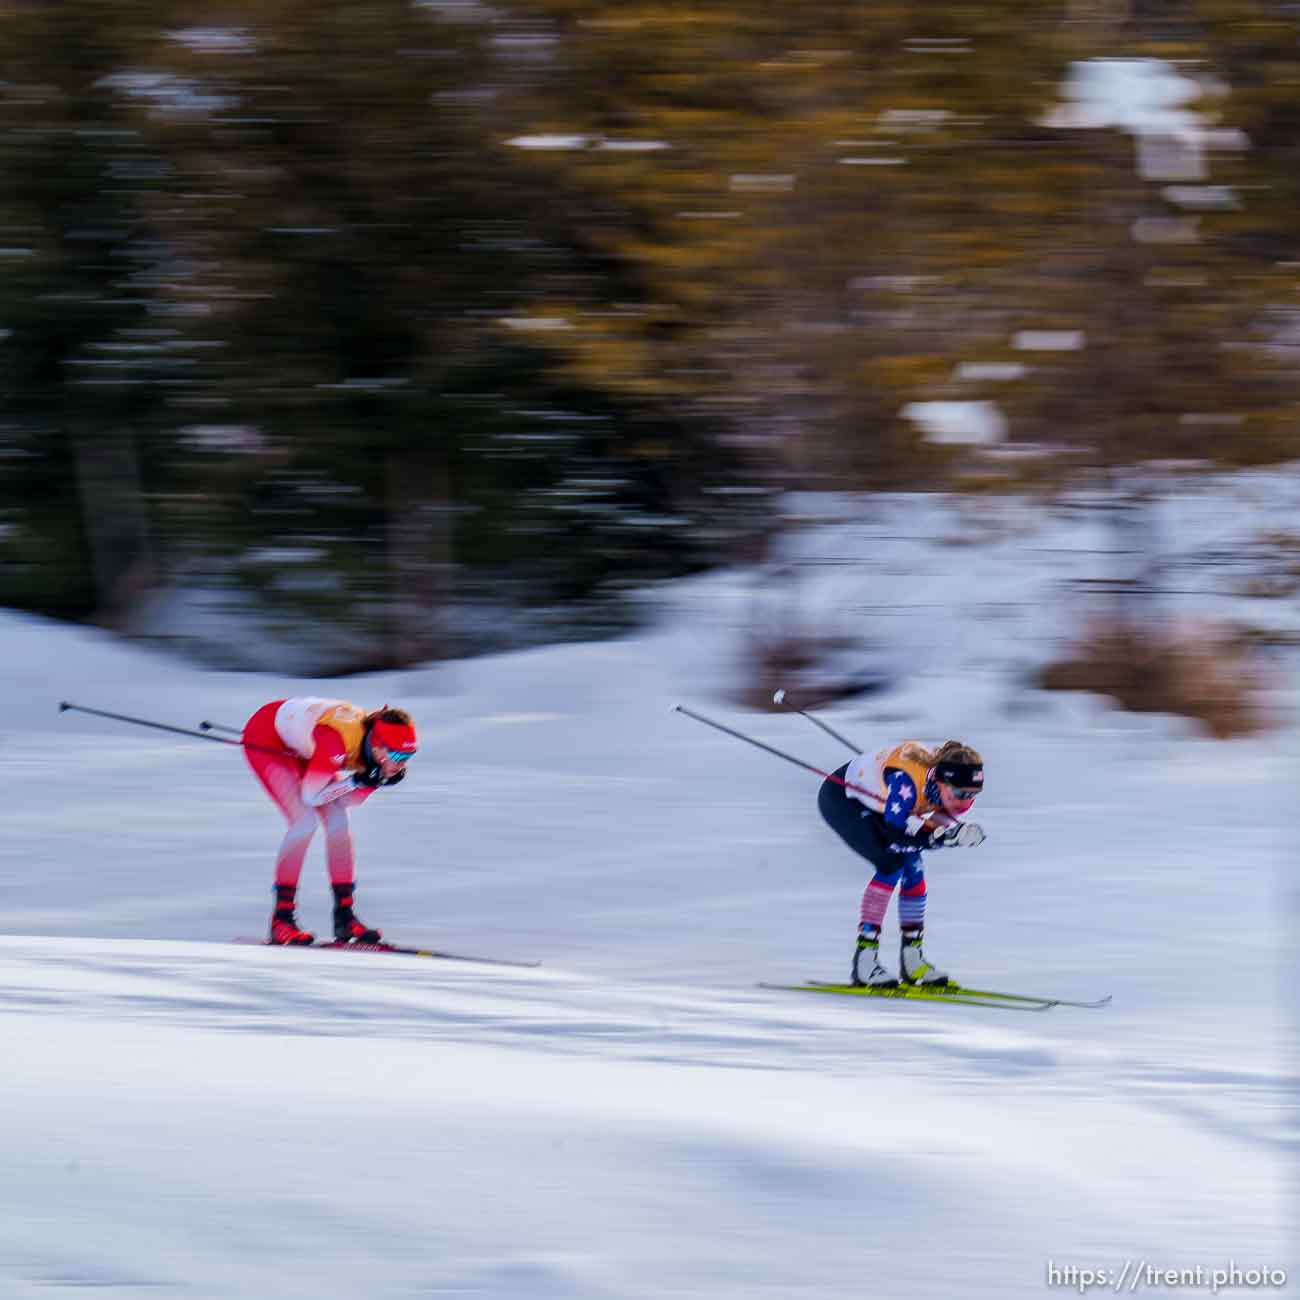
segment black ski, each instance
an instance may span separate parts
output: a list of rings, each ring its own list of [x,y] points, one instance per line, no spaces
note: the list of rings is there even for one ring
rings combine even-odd
[[[240,944],[315,950],[320,951],[341,951],[399,955],[438,960],[445,960],[521,968],[536,968],[542,964],[537,960],[518,960],[467,954],[437,949],[430,949],[394,944],[382,941],[376,943],[346,942],[318,940],[310,944],[292,945],[273,945],[267,939],[248,937],[238,937],[233,941]]]

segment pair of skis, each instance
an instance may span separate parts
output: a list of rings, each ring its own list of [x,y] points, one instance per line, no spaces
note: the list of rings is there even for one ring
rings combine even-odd
[[[771,990],[809,992],[856,997],[877,997],[983,1006],[1010,1010],[1041,1011],[1060,1006],[1092,1009],[1103,1008],[1111,1002],[1111,996],[1092,1001],[1010,993],[968,987],[951,983],[944,986],[924,986],[902,985],[892,988],[865,987],[808,980],[798,984],[761,983],[759,987]],[[536,960],[505,959],[381,942],[374,943],[318,941],[308,945],[289,945],[301,949],[387,954],[519,968],[537,968],[541,963]],[[237,939],[237,943],[272,947],[265,939],[245,937]]]
[[[938,986],[911,985],[901,984],[895,987],[873,987],[815,981],[806,981],[798,984],[760,983],[759,987],[775,990],[808,992],[864,998],[877,997],[981,1006],[1010,1010],[1043,1011],[1059,1006],[1092,1009],[1103,1008],[1111,1003],[1111,994],[1096,1000],[1078,1000],[1036,995],[1030,995],[972,988],[954,983]]]
[[[1045,1011],[1057,1006],[1096,1009],[1107,1006],[1112,1000],[1110,995],[1093,1001],[1020,994],[973,988],[951,983],[944,986],[901,985],[891,988],[867,987],[816,981],[808,981],[798,984],[759,983],[759,987],[770,990],[808,992],[864,998],[876,997],[980,1006],[1023,1011]],[[386,954],[519,968],[537,968],[541,961],[497,958],[380,942],[372,943],[329,941],[318,941],[308,945],[288,945],[300,949]],[[236,943],[274,947],[265,939],[242,937]]]

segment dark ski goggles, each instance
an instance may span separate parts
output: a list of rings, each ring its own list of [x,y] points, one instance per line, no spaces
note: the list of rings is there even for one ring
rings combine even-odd
[[[982,792],[982,788],[973,788],[967,789],[954,786],[948,786],[956,798],[963,800],[973,799]]]

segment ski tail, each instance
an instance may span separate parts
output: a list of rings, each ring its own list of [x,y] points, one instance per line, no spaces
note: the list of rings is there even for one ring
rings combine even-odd
[[[383,941],[368,943],[355,941],[319,940],[309,945],[295,945],[299,950],[356,952],[407,956],[436,960],[454,961],[526,969],[538,968],[542,964],[540,960],[507,959],[493,956],[475,955],[437,949],[394,944]],[[272,944],[266,939],[240,935],[232,941],[238,944],[274,947],[286,946]]]
[[[364,951],[404,955],[432,959],[524,968],[537,968],[542,964],[540,960],[508,959],[491,956],[474,955],[437,949],[426,949],[410,946],[392,944],[387,942],[367,943],[356,941],[345,942],[335,941],[312,945],[318,948],[347,951]]]

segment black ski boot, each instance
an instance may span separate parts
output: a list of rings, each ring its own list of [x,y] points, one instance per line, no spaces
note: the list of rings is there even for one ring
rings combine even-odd
[[[353,897],[354,885],[350,884],[332,884],[335,901],[333,916],[333,928],[336,941],[342,943],[354,942],[372,944],[381,942],[381,931],[368,927],[357,918],[353,909]]]
[[[276,885],[275,889],[276,901],[269,927],[268,942],[273,945],[294,946],[305,946],[314,943],[314,935],[301,929],[296,922],[295,911],[296,886]]]

